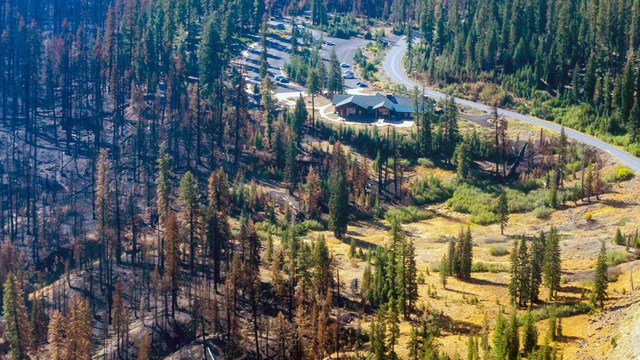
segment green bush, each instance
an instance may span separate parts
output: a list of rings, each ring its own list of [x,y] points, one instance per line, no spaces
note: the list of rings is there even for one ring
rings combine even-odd
[[[302,224],[303,227],[308,230],[315,231],[322,231],[327,229],[326,224],[320,222],[316,220],[305,220]]]
[[[556,316],[559,318],[564,317],[568,317],[577,315],[590,313],[593,309],[593,305],[588,302],[576,302],[578,303],[573,303],[556,306]],[[551,312],[553,306],[545,306],[538,309],[532,311],[532,316],[535,322],[548,319]]]
[[[509,254],[509,250],[506,247],[498,245],[499,246],[492,246],[489,251],[490,255],[498,257],[507,255]]]
[[[625,166],[618,166],[613,171],[609,173],[604,177],[607,182],[621,182],[631,180],[635,175],[633,171],[629,168]]]
[[[532,190],[527,193],[511,189],[506,190],[508,200],[509,210],[510,213],[523,213],[528,212],[540,207],[548,205],[548,200],[549,198],[547,189],[538,189]]]
[[[607,264],[611,266],[613,266],[618,265],[627,261],[628,261],[629,257],[628,253],[625,251],[614,250],[607,253]]]
[[[433,218],[435,215],[432,211],[428,210],[421,210],[414,206],[401,206],[387,211],[384,217],[388,220],[395,218],[401,223],[405,224]]]
[[[435,166],[432,160],[424,158],[418,158],[417,161],[418,164],[425,167],[432,168]]]
[[[488,272],[495,273],[510,272],[510,269],[508,265],[499,263],[473,262],[471,271],[478,273]]]
[[[472,214],[476,214],[484,212],[492,212],[497,201],[493,194],[486,192],[470,184],[460,184],[453,193],[453,197],[447,201],[448,206],[453,210],[461,213]]]
[[[485,210],[483,211],[475,214],[471,216],[471,221],[476,224],[481,225],[488,225],[496,223],[499,221],[499,215],[494,212],[490,210]]]
[[[453,210],[458,212],[470,214],[472,222],[482,225],[488,225],[496,222],[500,219],[494,211],[497,203],[497,200],[494,194],[484,191],[477,187],[470,184],[461,184],[456,189],[452,197],[447,201],[447,205]]]
[[[409,187],[409,191],[412,197],[414,204],[421,205],[443,202],[451,197],[453,192],[451,184],[444,183],[438,178],[434,176],[429,176],[412,183]]]
[[[534,209],[533,214],[537,219],[542,219],[540,220],[548,219],[552,213],[553,211],[552,209],[546,206],[541,206]]]

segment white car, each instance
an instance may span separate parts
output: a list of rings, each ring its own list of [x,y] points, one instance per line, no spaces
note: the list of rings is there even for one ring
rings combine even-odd
[[[335,46],[335,43],[332,41],[326,41],[326,45],[331,46]]]
[[[356,76],[352,73],[345,73],[344,75],[343,73],[343,78],[346,79],[354,79],[355,77]]]

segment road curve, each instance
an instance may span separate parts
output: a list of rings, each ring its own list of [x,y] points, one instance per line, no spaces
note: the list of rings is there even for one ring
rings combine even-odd
[[[635,173],[640,173],[640,158],[636,157],[625,151],[615,146],[589,135],[569,128],[565,128],[565,132],[568,137],[585,144],[599,149],[609,154],[625,165],[632,169]],[[385,71],[392,81],[410,88],[423,86],[410,79],[402,70],[401,61],[407,49],[406,39],[402,37],[394,44],[386,56],[383,65]],[[498,109],[499,115],[512,119],[539,126],[552,131],[561,132],[561,126],[555,123],[504,109]],[[455,98],[456,103],[464,106],[488,112],[490,111],[490,107],[486,105],[459,98]],[[424,87],[424,94],[436,100],[446,98],[446,94]]]

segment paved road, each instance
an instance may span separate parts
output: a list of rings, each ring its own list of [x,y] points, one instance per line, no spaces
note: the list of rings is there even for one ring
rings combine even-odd
[[[608,153],[621,162],[636,172],[640,174],[640,159],[617,147],[587,134],[582,133],[572,129],[565,128],[565,132],[567,136],[577,141],[594,147]],[[401,63],[403,57],[407,49],[407,45],[404,37],[396,42],[385,58],[383,66],[385,71],[389,76],[392,81],[410,88],[422,86],[409,78],[402,70]],[[532,124],[557,132],[561,132],[561,126],[555,123],[547,121],[531,116],[518,113],[504,109],[498,109],[498,115]],[[455,98],[456,103],[464,106],[484,111],[489,113],[490,108],[489,106],[463,99]],[[428,88],[424,88],[424,94],[436,100],[446,97],[446,95],[437,91]]]

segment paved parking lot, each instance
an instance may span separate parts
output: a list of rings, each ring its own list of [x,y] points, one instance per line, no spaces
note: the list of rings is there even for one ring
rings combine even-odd
[[[286,30],[275,33],[270,32],[267,37],[267,51],[269,67],[268,71],[274,82],[278,85],[276,91],[278,93],[306,91],[303,86],[293,83],[283,84],[275,81],[275,76],[279,75],[283,75],[282,69],[285,63],[289,61],[290,57],[290,40],[283,37],[283,35],[290,34],[291,25],[286,23],[288,19],[282,21],[286,26]],[[353,70],[353,59],[357,48],[365,45],[370,41],[359,38],[345,39],[331,38],[325,33],[315,30],[311,30],[314,39],[318,40],[322,37],[326,41],[334,42],[335,46],[323,45],[320,55],[326,65],[328,66],[332,48],[334,48],[339,61],[348,64],[350,68],[342,68],[341,71],[349,70]],[[243,55],[248,77],[251,79],[258,76],[259,68],[259,60],[262,49],[259,43],[254,43]],[[345,90],[357,88],[357,82],[362,81],[356,77],[355,79],[344,79],[344,86]]]

